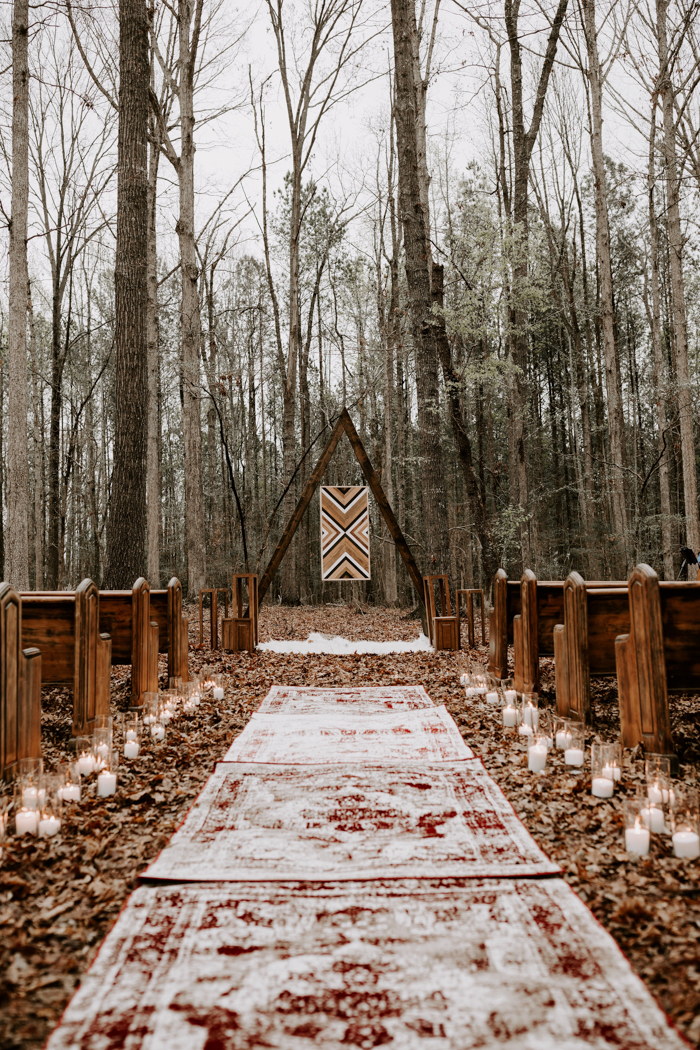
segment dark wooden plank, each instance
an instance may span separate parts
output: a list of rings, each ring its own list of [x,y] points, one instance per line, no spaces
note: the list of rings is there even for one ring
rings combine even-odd
[[[132,664],[132,640],[133,628],[132,591],[100,591],[100,630],[110,635],[112,642],[112,660],[115,665]]]
[[[48,684],[73,685],[75,670],[75,594],[34,596],[25,592],[22,596],[23,613],[22,620],[22,648],[37,647],[42,653],[42,680]]]
[[[616,655],[616,638],[630,631],[630,620],[628,588],[610,588],[590,589],[586,586],[588,645],[589,669],[591,675],[615,675],[617,670]]]
[[[668,690],[700,690],[700,585],[694,582],[678,584],[659,582],[663,634],[664,654],[666,665]]]

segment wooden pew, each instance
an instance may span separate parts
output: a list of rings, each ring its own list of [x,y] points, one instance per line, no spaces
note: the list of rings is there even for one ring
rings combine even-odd
[[[624,746],[633,747],[640,742],[648,753],[668,755],[676,762],[670,724],[668,693],[685,691],[700,692],[700,582],[662,582],[650,566],[641,563],[631,572],[628,589],[630,620],[629,633],[621,635],[616,640],[617,672],[622,741]]]
[[[555,670],[557,694],[557,710],[560,715],[591,723],[590,676],[611,676],[616,674],[616,637],[622,633],[629,631],[630,617],[627,585],[615,583],[605,587],[597,583],[586,583],[578,572],[572,572],[563,585],[563,625],[556,625]]]
[[[73,736],[82,736],[92,731],[95,718],[109,713],[110,689],[111,638],[99,632],[99,593],[95,584],[86,578],[75,591],[49,594],[26,592],[22,593],[22,646],[36,646],[42,652],[41,671],[43,684],[67,685],[73,689]]]
[[[41,654],[37,648],[22,649],[22,604],[20,596],[7,582],[0,584],[0,778],[5,777],[10,767],[20,759],[41,757]]]
[[[519,643],[515,647],[515,687],[521,691],[539,692],[539,657],[555,655],[554,627],[564,620],[564,581],[538,581],[531,570],[525,570],[520,581],[508,580],[504,570],[498,569],[494,581],[494,604],[489,617],[489,671],[499,678],[508,678],[508,644],[514,644],[516,635]],[[587,581],[586,586],[591,589],[627,586],[625,582]]]
[[[460,649],[460,633],[459,608],[456,615],[452,614],[448,577],[444,575],[431,575],[423,577],[424,597],[429,633],[429,639],[436,651]],[[435,582],[438,586],[440,609],[438,616],[435,598]]]
[[[131,590],[117,591],[100,591],[100,629],[111,635],[112,643],[111,661],[113,665],[131,664],[131,707],[142,707],[145,692],[158,692],[159,623],[153,621],[151,609],[151,593],[149,584],[142,576],[134,584]]]
[[[158,652],[168,653],[168,677],[181,677],[184,682],[189,681],[188,666],[189,643],[188,638],[188,619],[182,608],[182,587],[179,580],[173,576],[166,589],[150,590],[150,606],[152,619],[158,623],[159,633]]]

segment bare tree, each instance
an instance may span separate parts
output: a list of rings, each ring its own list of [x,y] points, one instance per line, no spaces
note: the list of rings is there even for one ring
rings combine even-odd
[[[8,343],[8,413],[6,579],[18,590],[27,590],[29,586],[28,522],[29,516],[29,472],[27,446],[28,393],[27,378],[27,301],[28,287],[27,242],[29,185],[28,140],[29,84],[28,53],[29,13],[28,0],[15,0],[12,28],[13,96],[12,137],[12,208],[10,228],[10,277]]]
[[[146,457],[148,390],[147,348],[147,311],[148,181],[147,144],[150,77],[148,47],[149,26],[146,0],[119,0],[120,45],[117,229],[115,272],[115,394],[116,406],[111,501],[107,535],[107,559],[106,586],[116,589],[128,587],[146,571]]]

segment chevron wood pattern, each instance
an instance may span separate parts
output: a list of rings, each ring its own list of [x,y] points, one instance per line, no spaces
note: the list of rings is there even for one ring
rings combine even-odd
[[[363,486],[321,486],[321,524],[322,580],[370,580],[370,574],[368,487]]]

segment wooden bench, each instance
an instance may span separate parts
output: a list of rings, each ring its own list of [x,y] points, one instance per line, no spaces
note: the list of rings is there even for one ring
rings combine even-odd
[[[100,633],[100,601],[98,589],[92,580],[84,579],[76,591],[47,594],[28,592],[22,593],[22,645],[36,647],[41,651],[41,675],[43,684],[66,685],[73,690],[73,736],[90,734],[96,717],[109,714],[110,689],[111,641],[110,635]]]
[[[631,573],[628,586],[630,621],[629,632],[616,639],[617,673],[622,742],[625,747],[634,747],[640,742],[648,753],[668,755],[676,762],[670,723],[668,692],[700,692],[700,582],[662,582],[650,566],[640,563]]]
[[[436,651],[460,649],[460,628],[458,610],[456,615],[452,614],[448,577],[444,575],[430,575],[423,577],[424,597],[430,642]],[[438,588],[440,612],[438,615],[435,597],[435,587],[436,583]]]
[[[243,573],[232,575],[232,617],[222,619],[222,648],[227,651],[238,652],[247,651],[254,652],[258,644],[258,612],[259,608],[258,579],[256,574]],[[244,591],[247,587],[247,606]]]
[[[151,590],[148,582],[142,576],[134,584],[131,590],[117,591],[100,591],[100,629],[111,635],[112,642],[111,665],[131,665],[131,708],[143,707],[145,692],[158,692],[159,623],[155,621],[151,608]]]
[[[598,583],[590,584],[585,582],[579,573],[573,572],[568,576],[563,588],[563,622],[554,628],[555,667],[557,702],[557,710],[560,715],[591,723],[590,676],[612,676],[616,674],[616,637],[629,630],[630,620],[627,584],[615,583],[605,587]]]
[[[555,655],[555,627],[564,621],[564,581],[539,581],[531,570],[525,570],[520,581],[509,581],[504,570],[498,569],[494,581],[494,604],[489,617],[489,671],[497,678],[508,678],[508,644],[514,644],[515,670],[515,689],[527,692],[540,692],[539,657]],[[626,582],[586,581],[587,588],[594,589],[626,586]]]
[[[150,594],[151,618],[158,623],[159,633],[158,653],[168,653],[168,677],[181,677],[183,682],[189,681],[188,666],[189,645],[188,632],[188,619],[182,608],[182,587],[179,580],[173,576],[166,589],[151,589]]]
[[[6,777],[11,766],[22,758],[41,758],[41,652],[35,648],[22,649],[22,601],[17,592],[6,582],[0,584],[0,777]]]

